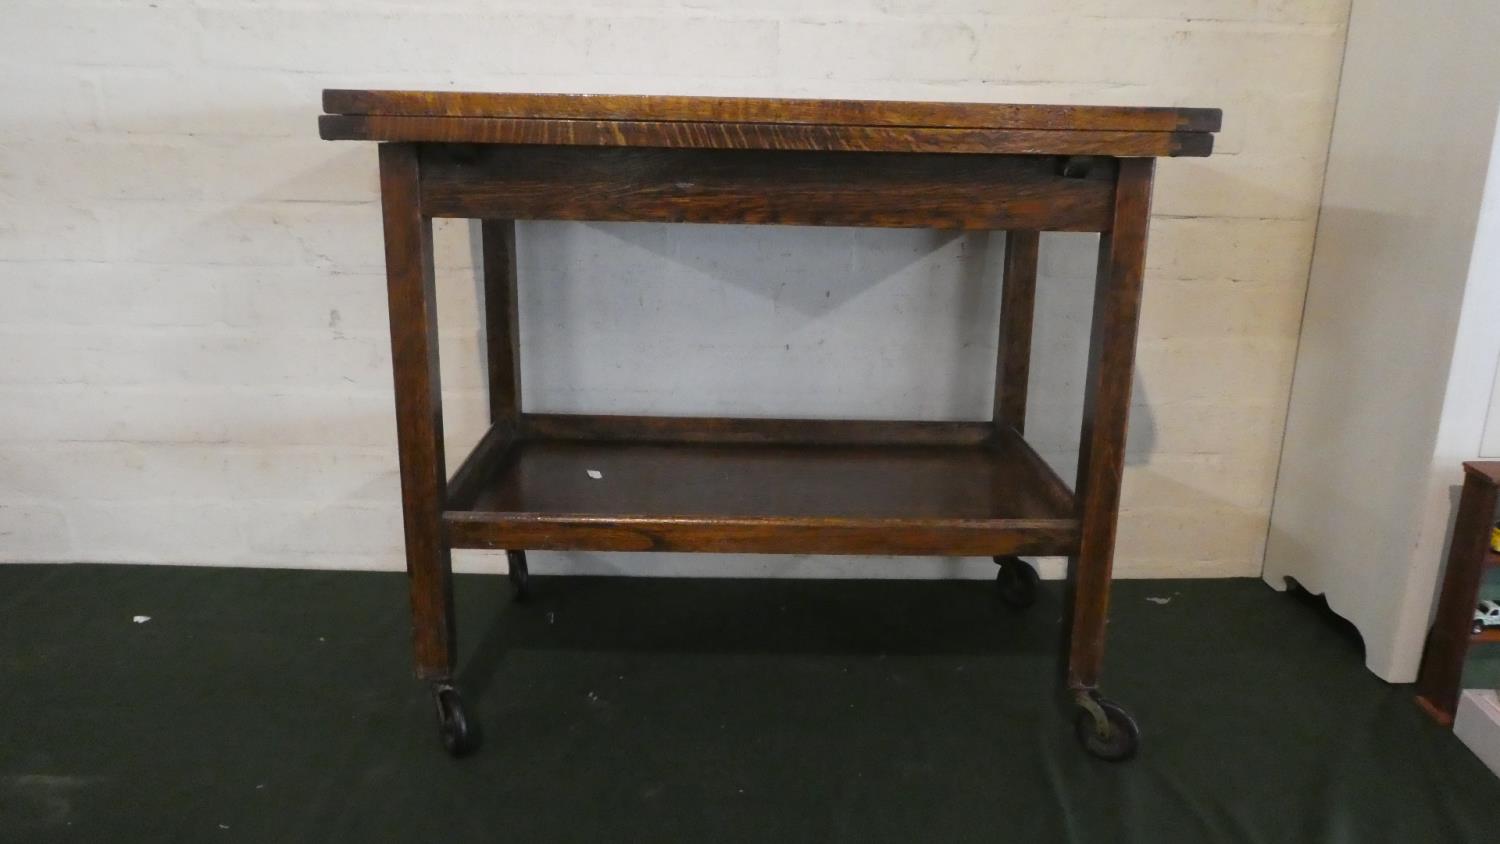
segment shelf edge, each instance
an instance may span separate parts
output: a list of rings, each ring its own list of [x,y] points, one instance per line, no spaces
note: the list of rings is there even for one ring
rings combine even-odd
[[[809,554],[873,554],[927,556],[1064,555],[1076,553],[1080,529],[1076,519],[824,518],[611,515],[450,511],[442,517],[450,544],[457,548],[525,550],[655,551]]]

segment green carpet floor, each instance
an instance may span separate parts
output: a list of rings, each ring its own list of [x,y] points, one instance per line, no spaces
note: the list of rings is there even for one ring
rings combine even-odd
[[[81,566],[0,566],[0,841],[342,842],[1240,842],[1483,842],[1500,835],[1500,785],[1454,737],[1419,714],[1408,687],[1387,686],[1364,670],[1355,641],[1308,606],[1254,581],[1137,581],[1118,584],[1104,687],[1142,722],[1143,754],[1124,766],[1097,762],[1080,752],[1054,689],[1059,593],[1052,588],[1028,614],[1004,611],[985,583],[534,578],[535,601],[516,607],[503,577],[459,578],[462,679],[487,736],[478,756],[455,762],[440,752],[427,691],[409,677],[403,576],[384,574]]]

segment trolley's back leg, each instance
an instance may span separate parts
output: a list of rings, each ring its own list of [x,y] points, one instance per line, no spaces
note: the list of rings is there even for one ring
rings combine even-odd
[[[1017,230],[1006,232],[1006,240],[992,423],[999,433],[1008,428],[1019,434],[1024,433],[1029,380],[1035,304],[1039,235],[1037,231]],[[1018,556],[997,556],[997,589],[1000,600],[1014,609],[1023,609],[1035,604],[1038,590],[1038,573]]]
[[[1007,231],[994,398],[993,421],[997,427],[1009,426],[1019,433],[1024,433],[1032,339],[1039,244],[1039,234],[1035,231]]]
[[[487,220],[481,222],[485,325],[490,415],[491,424],[514,427],[518,424],[521,407],[519,359],[519,339],[515,223],[510,220]]]
[[[521,408],[520,348],[516,255],[515,221],[487,219],[481,223],[485,326],[490,414],[491,425],[505,432],[508,437],[516,436],[519,428]],[[529,593],[529,573],[524,549],[508,549],[506,554],[510,581],[517,601],[525,600]]]

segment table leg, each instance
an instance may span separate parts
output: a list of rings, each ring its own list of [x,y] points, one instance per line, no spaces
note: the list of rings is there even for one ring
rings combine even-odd
[[[515,238],[515,223],[510,220],[484,220],[481,224],[487,357],[491,425],[514,435],[518,430],[521,410],[520,349]],[[524,602],[529,592],[529,572],[524,549],[507,549],[506,554],[510,580],[516,600]]]
[[[1009,231],[1006,236],[1006,243],[993,416],[996,426],[1009,426],[1019,433],[1024,433],[1032,339],[1039,240],[1039,233],[1035,231]]]
[[[389,307],[405,541],[412,612],[416,674],[424,680],[445,681],[452,676],[455,642],[450,552],[443,537],[441,520],[446,494],[446,467],[444,453],[431,220],[421,213],[419,198],[419,161],[414,144],[381,144],[379,154]]]
[[[1008,427],[1018,434],[1024,434],[1034,314],[1039,233],[1031,230],[1007,231],[1003,277],[992,422],[998,433]],[[1027,609],[1036,602],[1040,580],[1035,569],[1018,555],[994,556],[999,567],[997,574],[998,595],[1005,604],[1014,609]]]
[[[481,224],[490,414],[492,424],[516,425],[520,411],[519,336],[514,222],[509,220],[484,220]]]
[[[1080,707],[1079,734],[1089,751],[1106,759],[1126,758],[1134,752],[1137,730],[1129,715],[1097,694],[1106,631],[1111,574],[1123,469],[1154,164],[1152,159],[1120,159],[1112,230],[1101,235],[1075,497],[1081,524],[1080,551],[1070,560],[1066,617],[1066,681]]]
[[[1075,497],[1081,522],[1080,550],[1070,561],[1067,682],[1075,690],[1091,689],[1097,685],[1102,659],[1128,419],[1154,165],[1153,159],[1120,159],[1113,229],[1101,235]]]

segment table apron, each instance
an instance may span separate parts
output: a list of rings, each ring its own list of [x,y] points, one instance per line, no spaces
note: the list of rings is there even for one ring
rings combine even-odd
[[[421,144],[420,204],[428,217],[854,226],[992,230],[1107,231],[1113,219],[1117,160],[1103,156],[1080,161],[1063,156],[930,154],[561,147],[459,144]]]

